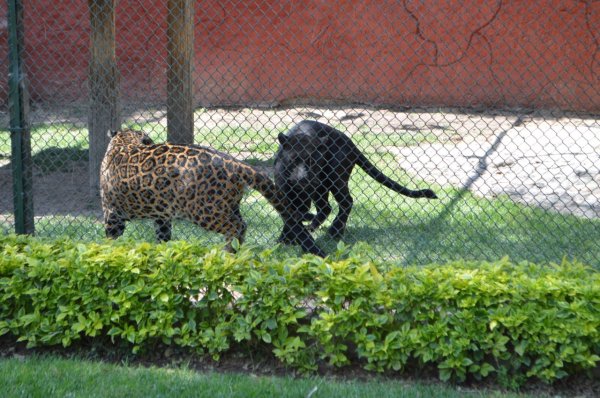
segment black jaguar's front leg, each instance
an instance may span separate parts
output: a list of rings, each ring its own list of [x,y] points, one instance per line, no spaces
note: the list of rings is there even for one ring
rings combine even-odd
[[[323,257],[327,254],[317,245],[314,239],[303,224],[302,224],[300,219],[285,218],[284,221],[283,231],[278,239],[278,243],[291,244],[296,244],[300,245],[303,251]]]
[[[304,225],[298,222],[294,224],[291,228],[290,234],[294,237],[296,243],[300,245],[304,252],[307,252],[321,257],[325,257],[326,253],[317,245],[313,237],[308,231]]]
[[[314,193],[313,198],[317,211],[316,215],[312,219],[310,224],[307,229],[310,231],[314,231],[320,227],[330,214],[332,210],[331,206],[328,199],[329,193],[326,189],[321,187]]]
[[[288,244],[292,244],[296,242],[295,231],[295,224],[305,221],[311,221],[314,216],[309,213],[309,211],[311,204],[311,199],[309,195],[301,189],[294,187],[290,187],[286,189],[285,199],[287,203],[287,215],[285,216],[283,230],[277,241],[280,243]]]
[[[277,241],[279,243],[290,245],[294,243],[294,237],[292,236],[292,232],[294,223],[290,220],[286,221],[284,221],[284,223],[282,231]]]
[[[347,186],[341,188],[331,190],[334,196],[339,205],[339,212],[328,231],[329,235],[334,238],[338,239],[344,234],[348,218],[353,206],[353,200]]]
[[[171,240],[172,230],[172,225],[171,220],[165,219],[155,219],[154,221],[155,225],[155,229],[156,239],[160,242],[168,241]]]

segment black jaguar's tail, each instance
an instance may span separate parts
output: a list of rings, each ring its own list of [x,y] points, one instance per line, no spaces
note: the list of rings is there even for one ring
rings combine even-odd
[[[438,197],[431,189],[415,190],[411,190],[401,185],[388,177],[367,159],[357,148],[357,164],[371,177],[381,184],[403,195],[413,198],[425,198],[434,199]]]

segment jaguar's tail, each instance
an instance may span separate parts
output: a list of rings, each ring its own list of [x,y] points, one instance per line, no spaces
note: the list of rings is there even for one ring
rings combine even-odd
[[[279,195],[276,185],[269,177],[267,174],[252,168],[252,173],[245,173],[244,180],[248,186],[260,192],[277,211],[280,215],[285,216],[288,212],[288,208],[285,203],[283,195]]]
[[[438,196],[430,189],[416,190],[412,190],[405,187],[388,177],[374,165],[356,148],[357,154],[357,164],[371,177],[381,184],[403,195],[413,198],[425,198],[434,199]]]

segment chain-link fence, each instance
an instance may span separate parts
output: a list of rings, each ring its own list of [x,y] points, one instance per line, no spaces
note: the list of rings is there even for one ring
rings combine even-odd
[[[365,171],[349,144],[338,146],[313,130],[312,148],[289,149],[299,155],[281,175],[304,182],[291,188],[302,208],[294,217],[302,219],[308,211],[329,217],[312,234],[324,252],[334,251],[339,237],[346,243],[368,242],[375,256],[404,264],[457,259],[489,259],[507,255],[516,260],[559,261],[564,257],[576,258],[596,266],[600,265],[600,21],[600,2],[407,1],[214,1],[10,0],[0,5],[0,61],[5,72],[0,79],[0,228],[6,234],[34,222],[35,235],[93,240],[104,238],[103,214],[98,193],[98,171],[108,140],[107,129],[132,129],[145,132],[155,142],[190,142],[222,151],[274,177],[274,157],[281,144],[278,136],[304,120],[316,120],[343,133],[383,175],[413,191],[431,189],[438,198],[411,198],[383,185]],[[247,224],[246,242],[263,247],[273,246],[282,232],[283,220],[258,191],[249,189],[242,200],[241,214]],[[222,237],[183,220],[174,222],[172,238],[222,242]],[[128,222],[125,235],[135,239],[154,240],[152,221]],[[349,169],[345,162],[356,163],[348,183],[352,209],[342,176]],[[328,192],[331,214],[327,215],[324,192]],[[338,212],[348,223],[341,232]],[[334,183],[322,187],[323,178],[334,178]]]

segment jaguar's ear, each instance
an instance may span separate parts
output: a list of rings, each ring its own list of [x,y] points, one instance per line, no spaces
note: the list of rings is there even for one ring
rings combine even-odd
[[[150,145],[154,144],[154,142],[151,138],[146,135],[144,135],[142,139],[142,144],[146,145]]]
[[[107,136],[110,138],[114,138],[118,133],[118,131],[117,130],[113,130],[109,129],[107,132]]]
[[[278,140],[280,144],[285,150],[290,150],[289,137],[282,133],[279,133],[278,138]]]

